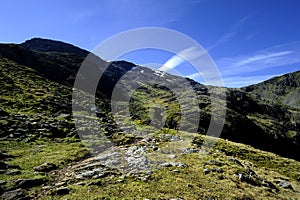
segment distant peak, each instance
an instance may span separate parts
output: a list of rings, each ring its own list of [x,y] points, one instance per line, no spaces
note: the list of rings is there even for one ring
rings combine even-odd
[[[65,43],[65,42],[48,39],[45,39],[36,37],[31,39],[24,41],[26,42],[19,44],[22,46],[31,50],[37,51],[40,52],[52,52],[69,53],[73,53],[83,57],[85,57],[87,56],[89,52],[85,50],[75,46],[71,44]]]

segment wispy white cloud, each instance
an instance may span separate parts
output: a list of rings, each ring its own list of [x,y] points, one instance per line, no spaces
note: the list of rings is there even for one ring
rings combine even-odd
[[[270,70],[275,67],[285,67],[294,64],[300,63],[300,40],[295,42],[289,43],[275,46],[265,49],[257,51],[254,53],[246,55],[242,55],[234,57],[228,57],[217,60],[216,63],[220,70],[223,76],[233,76],[250,73],[259,72],[263,72],[266,70]]]
[[[134,27],[141,25],[144,26],[146,21],[148,26],[166,26],[179,20],[187,13],[190,8],[190,5],[182,2],[183,1],[164,0],[166,1],[138,0],[120,0],[116,1],[106,0],[102,2],[104,8],[99,14],[103,20],[109,20],[113,26],[117,26],[121,27],[125,26],[129,20]],[[109,16],[109,19],[106,17]]]
[[[270,74],[266,75],[250,76],[238,76],[228,77],[224,77],[223,80],[227,87],[236,88],[242,87],[244,86],[248,86],[250,85],[259,83],[276,76],[283,75],[281,74]]]
[[[96,10],[92,10],[91,9],[87,10],[81,10],[68,15],[65,20],[66,23],[70,23],[75,24],[82,22],[89,19],[97,14]]]
[[[185,59],[189,60],[190,61],[197,58],[197,57],[201,56],[201,52],[200,54],[199,51],[195,50],[197,49],[193,47],[189,48],[188,48],[180,52],[174,56],[169,59],[169,60],[165,62],[165,64],[161,66],[158,70],[162,71],[167,72],[177,67],[186,61]]]
[[[277,60],[284,57],[285,56],[293,53],[293,51],[283,51],[281,52],[274,52],[258,54],[253,56],[247,57],[241,60],[236,63],[233,63],[233,66],[244,66],[248,64],[254,63],[260,61],[260,62],[271,63],[279,61]]]
[[[250,40],[260,34],[260,32],[258,31],[250,33],[247,35],[246,34],[246,38],[245,36],[246,40]]]
[[[229,30],[229,31],[224,34],[217,40],[213,44],[208,47],[207,46],[207,51],[209,51],[224,43],[225,43],[231,40],[238,34],[241,29],[245,24],[246,22],[252,18],[252,16],[251,15],[247,15],[239,20],[239,21],[232,25],[232,26]]]
[[[288,66],[294,65],[300,65],[300,41],[293,42],[279,45],[257,51],[254,53],[245,55],[241,55],[234,57],[228,57],[215,61],[218,67],[220,72],[225,86],[230,87],[239,87],[257,83],[277,75],[280,75],[279,72],[288,73]],[[201,82],[201,76],[197,73],[186,76]]]

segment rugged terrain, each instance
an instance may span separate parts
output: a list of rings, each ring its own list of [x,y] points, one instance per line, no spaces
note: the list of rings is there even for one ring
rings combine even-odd
[[[98,85],[96,95],[96,107],[85,102],[84,94],[79,104],[90,113],[80,112],[75,121],[72,112],[72,87],[78,70],[88,52],[72,45],[56,41],[35,38],[22,44],[0,44],[1,102],[0,139],[1,147],[0,160],[1,174],[0,191],[3,199],[15,199],[27,197],[51,199],[55,198],[74,199],[122,198],[203,199],[300,199],[300,168],[299,77],[300,71],[271,79],[262,83],[239,89],[228,89],[202,85],[192,80],[156,71],[124,61],[106,62],[98,58],[100,70],[104,70],[103,64],[108,66]],[[219,139],[203,137],[207,132],[212,113],[224,109],[226,104],[226,116],[224,128]],[[88,130],[102,133],[112,145],[104,151],[99,151],[95,146],[100,145],[97,135],[90,134],[82,135]],[[185,87],[190,86],[197,97],[197,101],[192,109],[184,107],[191,97]],[[131,83],[141,81],[141,76],[144,84],[138,85],[130,97],[128,115],[126,115],[126,93],[136,87]],[[219,100],[209,93],[226,90],[226,100]],[[116,98],[113,93],[114,88],[117,92],[117,110],[110,106]],[[195,113],[200,113],[200,122],[193,122]],[[153,118],[155,113],[162,117],[163,124]],[[175,95],[166,85],[182,91]],[[203,142],[212,143],[212,148],[203,148]],[[81,125],[76,131],[75,122]],[[184,127],[179,125],[184,121]]]

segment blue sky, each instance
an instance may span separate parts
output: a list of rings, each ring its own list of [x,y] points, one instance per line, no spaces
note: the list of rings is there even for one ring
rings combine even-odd
[[[194,39],[207,50],[209,54],[215,62],[222,76],[225,86],[232,87],[239,87],[259,82],[274,76],[298,70],[300,69],[300,1],[294,0],[166,0],[162,1],[156,0],[99,0],[85,1],[67,0],[63,1],[57,0],[46,1],[30,0],[25,1],[9,0],[0,0],[0,22],[1,26],[0,37],[0,43],[20,43],[33,37],[40,37],[60,40],[71,43],[87,50],[91,50],[104,40],[115,34],[133,28],[150,27],[160,27],[172,29],[183,33]],[[173,56],[168,53],[150,49],[143,52],[133,53],[124,58],[139,64],[152,63],[164,63]],[[185,76],[189,76],[199,81],[201,80],[188,69],[188,65],[178,66],[178,71]]]

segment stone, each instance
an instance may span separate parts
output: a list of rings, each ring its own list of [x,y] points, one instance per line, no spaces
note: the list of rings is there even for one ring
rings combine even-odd
[[[110,172],[106,171],[107,172],[104,172],[94,176],[93,178],[95,179],[99,178],[103,178],[113,174],[114,173]]]
[[[8,168],[8,164],[3,162],[0,162],[0,169],[2,169],[3,170]]]
[[[46,181],[42,179],[19,179],[14,181],[16,188],[21,188],[26,189],[24,188],[29,188],[41,185]]]
[[[59,182],[55,184],[55,187],[61,187],[66,185],[66,182]]]
[[[91,170],[93,171],[86,171],[80,174],[84,177],[87,178],[91,177],[95,175],[95,171]]]
[[[175,169],[171,171],[175,173],[180,173],[180,171],[181,170]]]
[[[11,170],[6,172],[7,175],[17,175],[21,174],[21,171],[14,169],[16,170]]]
[[[238,159],[234,158],[230,158],[229,160],[240,166],[244,167],[240,161]]]
[[[82,186],[86,185],[86,182],[82,182],[84,181],[76,183],[73,185]]]
[[[58,195],[65,195],[70,193],[71,189],[67,187],[59,187],[61,188],[58,188],[55,190],[55,194]]]
[[[222,166],[222,163],[219,162],[215,160],[209,160],[208,163],[214,165],[218,166]]]
[[[209,173],[211,171],[207,168],[203,168],[205,169],[203,171],[205,175]]]
[[[275,181],[277,185],[285,189],[292,189],[293,191],[293,188],[291,184],[287,181],[286,180],[282,180],[276,179]]]
[[[218,168],[215,168],[211,170],[212,172],[223,173],[224,171],[222,169]]]
[[[167,157],[172,159],[176,158],[176,155],[172,154],[170,155],[167,156]]]
[[[10,156],[0,151],[0,160],[1,160],[12,157],[13,156]]]
[[[47,172],[57,169],[57,166],[55,164],[46,162],[42,164],[42,165],[34,167],[34,170],[40,172]]]
[[[165,163],[161,163],[160,166],[163,167],[171,167],[173,165],[171,163],[167,162]]]
[[[7,184],[7,181],[1,180],[0,181],[0,185],[4,185]]]
[[[265,179],[263,179],[262,184],[263,186],[268,187],[272,189],[276,189],[274,190],[278,191],[278,189],[272,182],[268,181]]]
[[[249,176],[244,174],[239,173],[241,174],[238,174],[238,176],[240,181],[245,182],[252,185],[257,186],[259,185]]]
[[[163,167],[173,167],[171,166],[185,168],[188,166],[184,163],[176,162],[164,162],[166,163],[161,163],[160,166]]]
[[[172,165],[177,167],[186,168],[187,166],[185,163],[175,162],[173,163],[172,164]]]
[[[25,199],[26,199],[27,194],[25,190],[21,189],[15,189],[17,190],[8,191],[2,194],[2,199],[7,200]]]
[[[103,186],[103,183],[100,181],[94,181],[96,182],[91,182],[87,185],[90,186]]]
[[[199,150],[192,148],[183,148],[182,151],[182,153],[189,154],[194,153],[198,153],[199,151]]]

